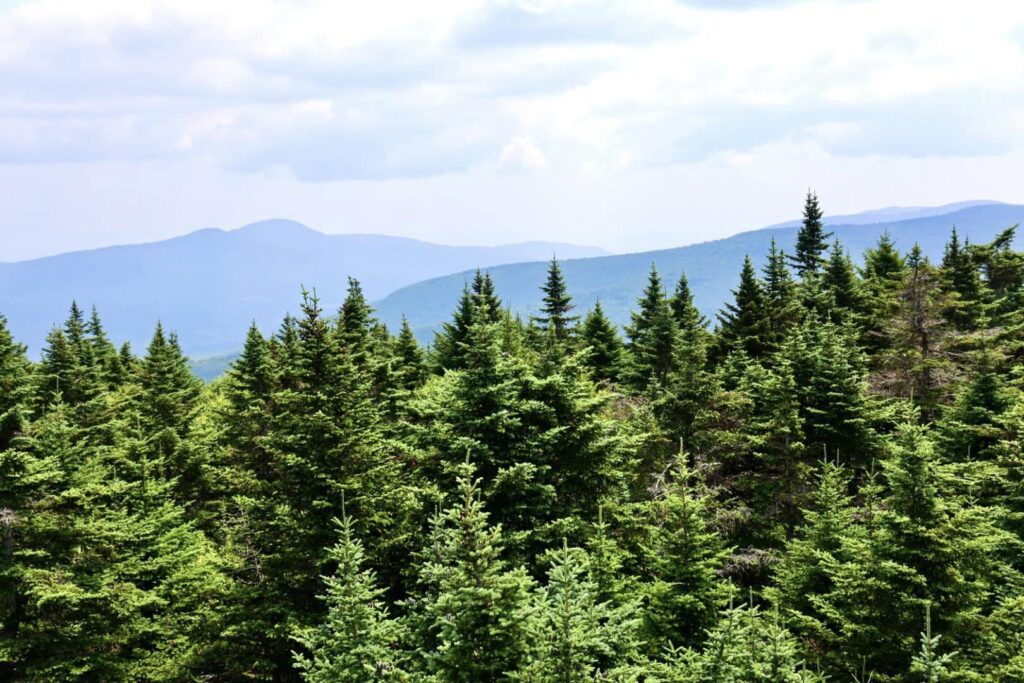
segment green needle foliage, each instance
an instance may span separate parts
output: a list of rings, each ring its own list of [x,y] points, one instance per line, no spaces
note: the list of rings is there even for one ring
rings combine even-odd
[[[0,314],[0,679],[16,681],[406,681],[418,683],[812,683],[846,681],[885,683],[1009,683],[1024,680],[1024,258],[1011,227],[986,244],[971,244],[954,231],[939,264],[885,234],[859,260],[826,232],[820,202],[809,192],[794,243],[772,245],[758,269],[753,258],[735,264],[739,284],[710,331],[683,273],[667,288],[653,266],[629,325],[620,331],[599,304],[577,321],[570,281],[553,259],[528,323],[503,309],[494,280],[484,270],[472,273],[449,321],[426,348],[406,321],[394,335],[378,320],[354,278],[336,315],[325,314],[315,293],[303,292],[298,308],[275,330],[249,326],[241,354],[226,375],[206,385],[192,376],[175,333],[158,324],[141,356],[112,339],[96,310],[73,304],[32,361]]]

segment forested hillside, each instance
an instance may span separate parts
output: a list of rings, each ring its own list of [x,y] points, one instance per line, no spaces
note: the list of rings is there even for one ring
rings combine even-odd
[[[553,260],[538,283],[538,315],[523,320],[506,311],[487,272],[478,272],[429,350],[420,348],[408,323],[392,333],[377,321],[356,280],[336,315],[308,291],[272,336],[250,328],[242,354],[227,375],[206,386],[191,375],[175,334],[158,326],[147,349],[116,348],[96,315],[73,305],[64,326],[51,332],[40,363],[31,362],[0,318],[0,679],[19,681],[582,682],[1004,682],[1024,679],[1024,254],[1013,249],[1014,228],[970,245],[953,230],[939,260],[883,236],[864,253],[861,266],[827,233],[816,198],[809,194],[792,254],[772,245],[759,266],[749,259],[732,264],[733,295],[712,326],[696,308],[685,276],[666,280],[652,267],[623,338],[599,305],[585,311],[573,305],[573,282]]]
[[[573,284],[574,297],[581,307],[590,308],[599,300],[608,316],[615,324],[627,324],[636,299],[643,289],[652,262],[667,281],[674,282],[685,272],[698,309],[710,318],[729,299],[737,264],[748,254],[757,268],[763,266],[773,239],[783,249],[791,248],[796,238],[797,228],[787,224],[736,234],[728,238],[657,251],[564,260],[561,268]],[[1008,226],[1024,222],[1024,206],[993,203],[974,203],[927,209],[890,209],[821,219],[858,265],[865,250],[886,230],[897,248],[905,252],[916,244],[932,260],[940,260],[951,226],[956,226],[962,239],[975,243],[989,242]],[[405,314],[419,339],[426,342],[447,318],[448,310],[472,275],[472,270],[410,284],[377,302],[378,316],[390,326],[397,326]],[[544,278],[544,262],[509,264],[488,269],[504,304],[525,317],[538,313],[537,282]]]
[[[179,331],[185,353],[202,356],[239,350],[246,326],[253,321],[271,330],[287,310],[294,310],[294,293],[301,283],[322,292],[325,301],[337,306],[343,301],[346,274],[359,277],[371,301],[417,281],[471,268],[550,258],[554,251],[567,258],[603,255],[599,248],[552,242],[534,242],[488,247],[442,245],[393,236],[365,234],[325,234],[293,221],[279,219],[257,222],[234,230],[206,229],[168,240],[67,253],[28,261],[0,264],[0,307],[23,342],[30,346],[34,358],[48,330],[62,319],[69,300],[87,301],[100,307],[111,333],[138,346],[146,344],[154,320],[161,320]]]

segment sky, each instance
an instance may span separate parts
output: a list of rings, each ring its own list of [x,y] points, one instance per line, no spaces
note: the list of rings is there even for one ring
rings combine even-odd
[[[590,244],[621,252],[683,245],[795,218],[808,188],[815,188],[827,213],[987,199],[1024,203],[1024,3],[1015,0],[958,2],[929,0],[461,0],[342,2],[335,0],[0,0],[0,262],[86,248],[167,238],[207,226],[230,228],[274,216],[296,219],[325,232],[373,232],[454,244],[495,244],[541,239]]]

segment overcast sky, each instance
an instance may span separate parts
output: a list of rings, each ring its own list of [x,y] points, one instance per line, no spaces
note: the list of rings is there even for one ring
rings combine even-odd
[[[808,186],[816,188],[828,213],[845,213],[891,205],[933,205],[968,199],[1024,200],[1024,2],[907,0],[641,0],[570,2],[259,0],[0,0],[0,260],[14,260],[87,247],[164,238],[208,226],[233,227],[264,218],[287,216],[327,232],[378,232],[458,244],[550,239],[595,244],[617,251],[667,247],[713,238],[795,217]]]

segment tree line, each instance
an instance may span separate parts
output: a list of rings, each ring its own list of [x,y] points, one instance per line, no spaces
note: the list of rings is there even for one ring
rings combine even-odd
[[[940,263],[931,263],[916,246],[903,253],[885,233],[857,264],[824,227],[817,197],[810,192],[791,254],[773,243],[763,269],[745,259],[733,297],[712,326],[694,305],[686,277],[665,284],[654,267],[628,325],[621,331],[598,305],[579,313],[557,262],[551,261],[538,314],[525,321],[504,308],[487,273],[478,270],[429,349],[420,346],[407,322],[395,335],[377,320],[354,279],[338,312],[324,312],[315,293],[303,291],[298,311],[269,336],[251,326],[241,355],[226,375],[206,386],[192,375],[176,337],[158,325],[143,356],[110,341],[98,315],[72,305],[66,323],[50,332],[40,361],[33,363],[0,319],[0,677],[14,681],[615,682],[1007,682],[1024,680],[1024,253],[1013,250],[1013,227],[988,244],[970,244],[953,230]]]

